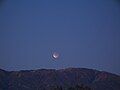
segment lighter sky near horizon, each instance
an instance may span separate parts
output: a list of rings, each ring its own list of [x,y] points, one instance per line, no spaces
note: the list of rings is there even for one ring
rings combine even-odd
[[[25,70],[45,68],[51,68],[58,69],[70,67],[77,67],[94,69],[107,71],[110,72],[120,74],[120,2],[116,0],[4,0],[0,5],[0,68],[7,70],[20,70],[25,69]],[[57,60],[53,60],[52,55],[53,52],[58,52],[60,55]]]

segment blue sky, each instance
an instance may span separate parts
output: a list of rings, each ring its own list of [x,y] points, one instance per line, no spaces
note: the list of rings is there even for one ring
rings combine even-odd
[[[120,74],[120,3],[114,0],[6,0],[1,3],[0,10],[0,68],[7,70],[35,69],[44,68],[53,68],[57,69],[71,67],[81,67],[94,69],[107,71],[115,73]],[[60,58],[55,62],[51,56],[54,51],[60,53]]]

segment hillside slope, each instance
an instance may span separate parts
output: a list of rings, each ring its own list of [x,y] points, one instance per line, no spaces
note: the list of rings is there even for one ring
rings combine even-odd
[[[30,70],[12,71],[7,71],[0,69],[0,90],[54,90],[50,88],[53,87],[60,87],[62,88],[58,90],[79,90],[77,89],[71,89],[68,87],[75,87],[77,85],[85,87],[90,87],[87,89],[83,89],[86,90],[120,90],[120,76],[106,72],[99,71],[91,69],[81,68],[67,68],[65,69],[56,70],[54,69],[48,69]],[[57,90],[59,89],[54,89]],[[82,90],[81,88],[80,90]]]

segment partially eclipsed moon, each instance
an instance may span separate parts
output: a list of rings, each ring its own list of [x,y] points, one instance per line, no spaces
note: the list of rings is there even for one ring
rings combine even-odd
[[[54,60],[55,59],[59,58],[59,53],[55,52],[54,52],[52,56],[53,56]]]

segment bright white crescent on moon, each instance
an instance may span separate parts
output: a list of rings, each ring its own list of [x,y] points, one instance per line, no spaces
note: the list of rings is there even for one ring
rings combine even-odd
[[[52,56],[53,56],[54,60],[55,59],[59,58],[59,53],[55,52],[54,52]]]

